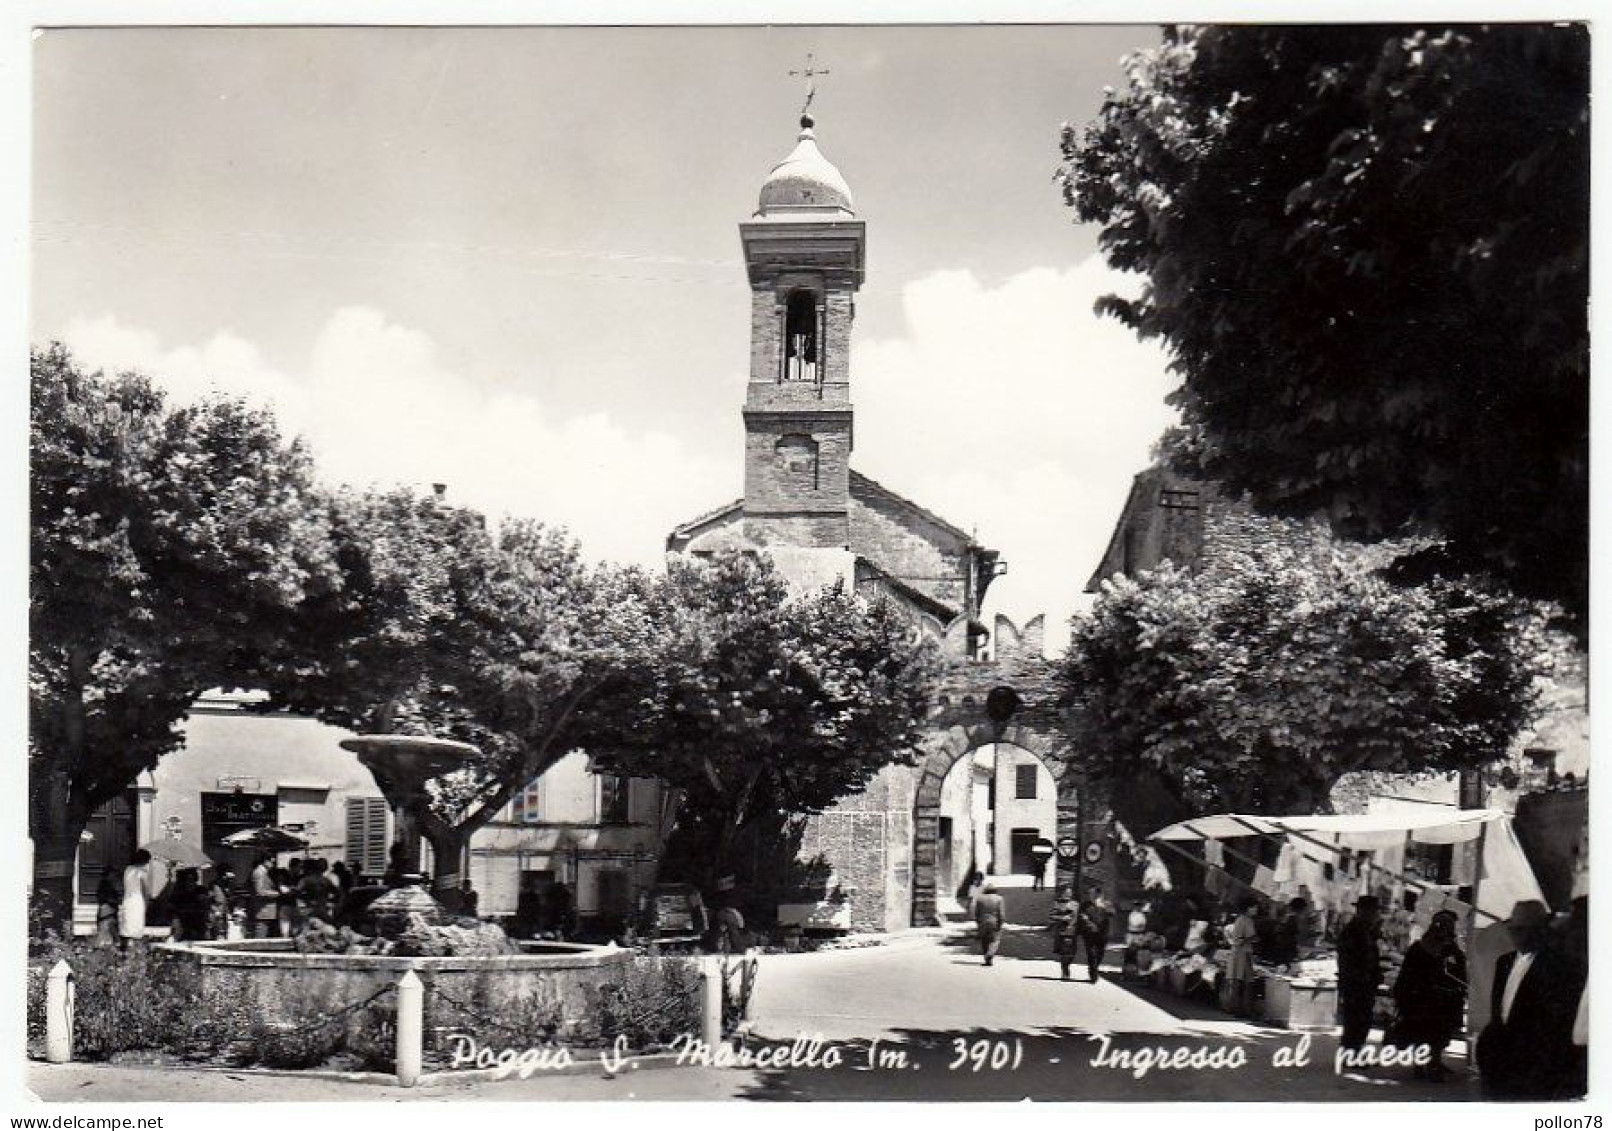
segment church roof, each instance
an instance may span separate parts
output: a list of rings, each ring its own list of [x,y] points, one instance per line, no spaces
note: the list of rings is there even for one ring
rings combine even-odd
[[[690,538],[699,533],[702,527],[716,524],[721,520],[729,518],[741,512],[744,501],[742,497],[731,502],[703,513],[678,525],[667,535],[667,549],[672,550],[674,541]]]
[[[854,215],[851,191],[842,174],[821,152],[817,145],[811,116],[802,116],[796,148],[774,168],[761,187],[757,215],[767,217],[780,213],[840,213]]]
[[[899,508],[919,518],[964,545],[979,548],[985,556],[993,558],[997,556],[995,551],[984,550],[973,536],[925,508],[854,469],[849,469],[849,477],[852,496],[880,495]],[[691,539],[706,529],[738,517],[742,514],[744,501],[742,497],[689,519],[673,528],[667,538],[667,548],[671,549],[676,541]]]
[[[959,540],[970,545],[977,544],[974,536],[962,530],[929,510],[853,469],[849,469],[849,474],[853,495],[859,487],[881,494],[905,509],[910,511]]]

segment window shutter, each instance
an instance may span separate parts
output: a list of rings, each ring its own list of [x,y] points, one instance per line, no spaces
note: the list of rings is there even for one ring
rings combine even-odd
[[[384,798],[366,797],[352,797],[347,799],[345,852],[346,862],[352,867],[367,874],[378,875],[385,873],[387,865],[387,806]]]

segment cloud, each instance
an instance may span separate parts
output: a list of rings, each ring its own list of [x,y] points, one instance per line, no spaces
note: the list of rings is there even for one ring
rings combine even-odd
[[[903,288],[905,335],[861,343],[853,360],[853,397],[857,411],[855,466],[965,529],[976,529],[982,542],[1001,551],[1009,567],[988,595],[987,612],[1003,611],[1020,623],[1038,612],[1046,612],[1049,644],[1064,638],[1068,615],[1085,601],[1079,593],[1103,552],[1133,476],[1146,465],[1148,447],[1175,417],[1162,399],[1174,385],[1160,348],[1139,342],[1129,330],[1092,312],[1095,298],[1110,292],[1135,293],[1135,281],[1112,271],[1095,256],[1069,269],[1031,269],[990,286],[968,271],[946,271],[920,277]]]
[[[1004,612],[1020,623],[1044,611],[1050,645],[1058,646],[1113,527],[1133,475],[1145,466],[1148,446],[1174,417],[1162,401],[1171,384],[1160,349],[1139,343],[1127,329],[1091,313],[1095,298],[1128,285],[1095,257],[1068,269],[1034,269],[990,285],[966,271],[939,272],[910,281],[903,290],[904,334],[856,342],[852,364],[857,468],[1001,550],[1009,571],[992,585],[986,613]],[[358,305],[335,311],[314,337],[304,373],[278,369],[255,345],[224,329],[198,345],[165,346],[154,333],[107,316],[74,319],[63,338],[92,367],[142,369],[185,400],[212,389],[271,403],[288,433],[306,437],[328,479],[358,484],[447,483],[451,497],[496,516],[525,515],[569,527],[590,557],[657,564],[666,532],[678,523],[737,496],[743,478],[737,459],[668,431],[630,431],[604,411],[560,418],[514,381],[474,381],[442,358],[430,336]]]
[[[295,375],[276,368],[251,343],[223,330],[199,346],[164,347],[155,334],[108,316],[73,319],[63,338],[81,361],[93,368],[142,370],[182,401],[213,390],[272,406],[287,433],[305,437],[329,481],[365,485],[447,483],[451,498],[495,516],[524,515],[569,528],[590,557],[650,564],[661,561],[664,536],[674,525],[736,495],[741,471],[662,432],[632,432],[613,422],[606,412],[556,419],[534,395],[476,383],[444,363],[429,335],[391,321],[371,307],[347,307],[334,312],[314,339],[307,371]]]

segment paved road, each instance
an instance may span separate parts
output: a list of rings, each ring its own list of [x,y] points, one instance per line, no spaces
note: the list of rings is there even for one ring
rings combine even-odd
[[[818,1037],[816,1063],[766,1068],[686,1068],[637,1071],[610,1080],[596,1074],[447,1084],[407,1091],[370,1084],[185,1070],[30,1065],[28,1084],[37,1095],[51,1100],[397,1100],[744,1099],[1161,1100],[1354,1101],[1476,1098],[1469,1079],[1437,1086],[1410,1081],[1407,1069],[1384,1069],[1351,1077],[1333,1073],[1334,1039],[1315,1037],[1304,1067],[1272,1067],[1272,1057],[1299,1042],[1295,1034],[1227,1019],[1221,1013],[1109,980],[1061,982],[1044,930],[1027,927],[1009,929],[996,965],[984,968],[964,927],[942,933],[916,934],[873,949],[763,958],[754,1007],[754,1045]],[[1244,1059],[1243,1066],[1196,1070],[1113,1066],[1098,1060],[1105,1051],[1169,1055],[1179,1049]],[[996,1050],[1009,1066],[990,1069],[988,1058]],[[988,1066],[974,1071],[975,1048]],[[811,1046],[802,1044],[797,1059],[810,1058]],[[840,1062],[825,1066],[831,1048]]]

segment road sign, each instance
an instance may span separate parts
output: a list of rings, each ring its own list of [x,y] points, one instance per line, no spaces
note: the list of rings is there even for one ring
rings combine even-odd
[[[1056,849],[1059,858],[1067,860],[1075,858],[1079,850],[1079,844],[1075,837],[1064,837],[1057,840]]]

